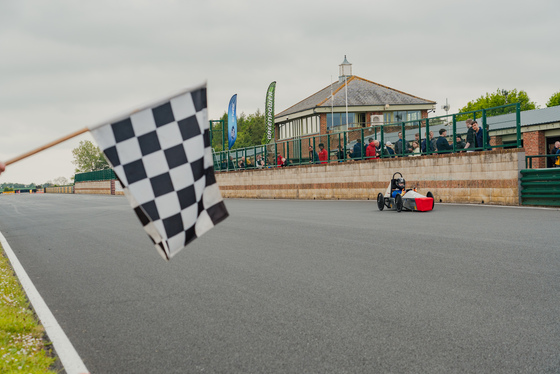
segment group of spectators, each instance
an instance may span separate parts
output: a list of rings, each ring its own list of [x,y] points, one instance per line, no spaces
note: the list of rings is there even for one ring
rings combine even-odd
[[[364,151],[363,159],[377,159],[382,157],[419,156],[423,153],[432,152],[448,152],[454,149],[447,139],[447,130],[443,127],[439,132],[440,137],[434,138],[433,130],[425,134],[426,138],[420,140],[420,133],[415,133],[415,140],[411,142],[402,140],[402,132],[397,133],[399,138],[394,145],[388,140],[383,147],[378,139],[369,138],[367,147],[362,146],[361,139],[358,138],[351,151],[345,153],[342,144],[338,146],[336,157],[339,162],[350,160],[361,160]],[[470,119],[466,121],[467,129],[466,141],[462,139],[461,135],[456,135],[456,151],[466,151],[476,148],[483,148],[484,132],[475,120]],[[261,155],[257,155],[253,161],[250,157],[241,157],[235,164],[231,155],[228,162],[222,161],[221,170],[237,170],[249,168],[261,168],[265,167],[265,162]],[[318,151],[312,146],[308,146],[309,156],[309,163],[316,163],[325,164],[329,162],[329,153],[325,148],[324,143],[318,143]],[[276,166],[281,167],[289,166],[289,161],[279,153],[275,161]],[[275,164],[269,161],[266,165]],[[489,141],[487,136],[487,146]]]
[[[402,132],[398,133],[399,140],[395,143],[394,150],[397,155],[419,156],[421,153],[432,152],[448,152],[453,150],[453,145],[447,140],[447,131],[444,127],[439,130],[439,138],[434,138],[433,130],[425,134],[425,138],[420,142],[420,133],[415,133],[415,140],[411,142],[404,142],[402,138]],[[467,131],[466,140],[463,140],[462,135],[456,135],[456,150],[460,152],[463,151],[473,151],[475,147],[481,149],[484,145],[484,131],[476,120],[469,119],[466,121]],[[489,136],[486,136],[486,149],[489,149]],[[391,142],[387,142],[387,146],[391,146]]]
[[[554,145],[555,146],[551,148],[549,155],[556,155],[559,157],[547,157],[547,166],[550,168],[560,167],[560,141],[556,141]]]

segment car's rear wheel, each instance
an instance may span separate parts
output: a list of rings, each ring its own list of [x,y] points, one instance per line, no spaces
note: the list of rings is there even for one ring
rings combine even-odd
[[[385,207],[383,194],[381,193],[379,193],[377,197],[377,205],[379,210],[382,211],[383,211],[384,207]]]
[[[396,210],[397,212],[401,212],[403,208],[403,201],[402,196],[401,194],[397,194],[395,198],[395,202]]]

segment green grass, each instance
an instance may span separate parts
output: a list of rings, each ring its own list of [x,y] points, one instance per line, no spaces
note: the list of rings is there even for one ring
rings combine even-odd
[[[56,373],[49,369],[55,360],[47,351],[43,328],[39,323],[30,307],[26,295],[18,281],[2,248],[0,246],[0,373]]]

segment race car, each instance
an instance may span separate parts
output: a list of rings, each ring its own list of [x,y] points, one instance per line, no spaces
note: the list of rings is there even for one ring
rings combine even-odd
[[[403,210],[416,211],[431,211],[434,207],[434,195],[429,191],[426,196],[419,194],[416,190],[416,188],[410,189],[406,189],[406,183],[401,173],[396,171],[393,176],[386,191],[385,196],[381,193],[378,194],[377,199],[377,204],[380,211],[384,210],[385,206],[386,208],[400,212]],[[401,176],[396,179],[397,174]]]

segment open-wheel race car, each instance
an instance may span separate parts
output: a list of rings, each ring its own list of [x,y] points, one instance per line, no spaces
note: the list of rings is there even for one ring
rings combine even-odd
[[[434,207],[434,196],[430,191],[425,196],[418,193],[415,188],[410,189],[406,189],[406,183],[401,173],[396,171],[393,176],[386,191],[385,196],[381,193],[378,194],[377,199],[377,204],[380,211],[381,211],[386,207],[389,209],[399,212],[403,210],[416,211],[431,211]],[[401,176],[396,179],[397,174]]]

